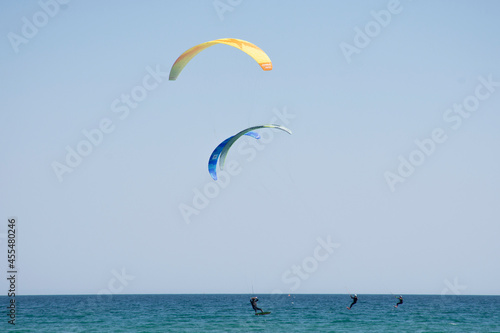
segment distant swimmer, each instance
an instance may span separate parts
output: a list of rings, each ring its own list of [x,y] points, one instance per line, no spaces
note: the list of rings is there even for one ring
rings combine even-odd
[[[397,309],[398,305],[403,304],[403,298],[400,294],[400,296],[395,298],[399,299],[399,301],[395,306]]]
[[[256,314],[258,310],[262,312],[260,313],[263,313],[263,310],[260,308],[258,308],[256,303],[258,300],[258,298],[256,297],[251,297],[250,302],[252,306],[252,308],[255,310]]]
[[[350,296],[353,300],[350,306],[346,308],[350,310],[354,304],[356,304],[358,299],[357,294],[355,294],[353,295],[355,296],[351,295]]]

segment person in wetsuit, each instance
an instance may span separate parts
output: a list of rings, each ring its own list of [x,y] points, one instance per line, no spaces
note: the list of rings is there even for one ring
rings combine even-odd
[[[252,297],[250,300],[250,302],[252,306],[252,307],[255,311],[256,314],[258,310],[262,312],[260,313],[263,313],[263,310],[260,308],[258,308],[256,303],[258,300],[258,298],[256,297]]]
[[[399,301],[395,306],[397,309],[398,305],[403,304],[403,297],[400,295],[401,296],[397,297],[399,300]]]
[[[353,301],[349,307],[346,308],[351,309],[354,304],[356,304],[358,299],[357,294],[354,294],[354,296],[352,295],[349,296],[353,299]]]

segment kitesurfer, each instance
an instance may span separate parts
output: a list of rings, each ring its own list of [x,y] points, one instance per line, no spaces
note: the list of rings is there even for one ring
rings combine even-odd
[[[258,298],[256,297],[251,297],[250,302],[252,306],[252,307],[255,311],[256,314],[258,310],[262,312],[260,313],[263,313],[263,310],[260,308],[258,308],[256,303],[258,300]]]
[[[357,294],[355,294],[353,295],[355,296],[351,295],[350,296],[353,300],[350,306],[348,307],[347,308],[347,309],[351,309],[354,304],[356,304],[358,299]]]
[[[400,296],[395,298],[399,299],[399,301],[395,306],[397,309],[398,305],[403,304],[403,298],[400,294]]]

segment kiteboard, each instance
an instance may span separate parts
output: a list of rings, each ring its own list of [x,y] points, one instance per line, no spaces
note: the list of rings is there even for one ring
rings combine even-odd
[[[270,312],[256,312],[255,315],[266,315],[272,313]]]

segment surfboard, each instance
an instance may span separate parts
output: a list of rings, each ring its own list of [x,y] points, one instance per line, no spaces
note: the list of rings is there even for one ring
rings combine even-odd
[[[263,313],[259,312],[254,314],[257,315],[266,315],[272,313],[270,312],[261,312]]]

